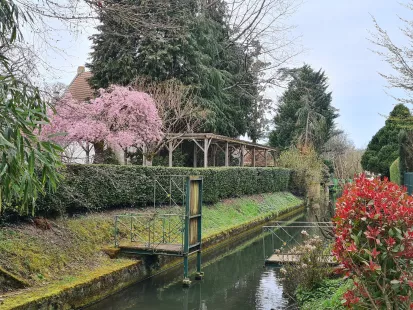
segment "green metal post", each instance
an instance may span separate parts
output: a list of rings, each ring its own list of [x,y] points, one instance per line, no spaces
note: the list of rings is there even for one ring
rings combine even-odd
[[[150,247],[151,241],[151,224],[149,219],[148,224],[148,247]]]
[[[201,251],[198,251],[197,254],[197,273],[200,273],[201,271]]]
[[[115,237],[114,235],[115,239],[114,237],[115,241],[115,247],[119,246],[118,245],[117,234],[118,234],[117,230],[117,226],[118,218],[119,217],[115,216]]]
[[[130,229],[130,238],[131,240],[129,241],[133,242],[133,219],[131,214]]]
[[[162,222],[162,243],[166,243],[165,236],[165,217],[163,217]]]
[[[271,231],[271,239],[272,251],[276,250],[275,249],[274,238],[274,233],[275,232]]]
[[[169,218],[168,225],[168,231],[169,241],[168,241],[170,244],[171,240],[171,221]]]
[[[189,228],[190,222],[189,224],[190,218],[190,180],[188,176],[187,180],[186,189],[186,193],[185,212],[185,220],[184,247],[184,253],[187,254],[189,253]]]
[[[186,278],[187,280],[188,278],[188,273],[189,267],[188,262],[189,264],[188,259],[188,255],[185,254],[184,257],[184,282]]]
[[[185,215],[185,219],[184,240],[184,254],[183,252],[184,258],[184,274],[183,285],[185,286],[189,286],[191,282],[189,278],[188,277],[188,265],[189,243],[189,226],[190,216],[189,218],[190,212],[190,179],[191,178],[187,177],[186,182],[186,188]]]
[[[263,243],[263,247],[264,261],[264,263],[266,259],[266,255],[265,242],[265,234],[266,230],[264,227],[263,231],[263,235],[262,237]]]
[[[204,279],[204,274],[201,270],[201,266],[202,248],[202,199],[203,185],[203,181],[201,178],[200,180],[196,182],[199,182],[199,196],[198,194],[199,200],[198,199],[199,207],[199,211],[200,217],[198,217],[198,232],[197,232],[199,244],[199,248],[197,254],[197,272],[195,278],[195,279],[200,280]]]
[[[155,227],[156,221],[156,214],[155,214],[153,219],[152,222],[153,220],[152,230],[152,234],[153,244],[154,244],[158,241],[156,240],[155,239],[155,231],[156,225]]]

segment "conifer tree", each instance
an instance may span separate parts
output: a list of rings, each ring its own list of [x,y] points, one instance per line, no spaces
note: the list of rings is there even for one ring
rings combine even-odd
[[[193,87],[197,104],[208,114],[207,121],[201,130],[235,137],[247,133],[254,102],[258,93],[257,77],[253,70],[254,62],[253,56],[230,37],[231,30],[225,17],[226,11],[225,1],[218,1],[213,5],[206,8],[199,6],[199,2],[194,0],[171,0],[164,2],[174,9],[147,12],[145,5],[153,9],[148,3],[154,0],[147,2],[136,2],[136,9],[146,13],[153,18],[160,21],[170,18],[179,20],[176,28],[149,29],[145,27],[137,30],[136,25],[132,28],[121,20],[116,20],[104,13],[100,14],[102,23],[98,28],[99,32],[92,37],[93,45],[92,62],[88,65],[94,75],[90,82],[95,89],[104,88],[111,84],[128,85],[138,77],[145,76],[160,82],[174,78]]]
[[[397,104],[390,114],[390,117],[386,120],[385,125],[374,135],[369,143],[365,152],[362,157],[361,162],[363,169],[386,176],[390,176],[390,172],[389,170],[391,165],[399,156],[399,134],[402,129],[411,127],[413,123],[412,116],[409,109],[402,104]]]
[[[275,128],[270,135],[270,145],[284,149],[294,145],[313,146],[320,154],[326,141],[337,133],[335,124],[335,120],[338,116],[337,109],[332,106],[332,93],[328,91],[328,79],[323,70],[315,71],[308,65],[304,65],[303,67],[299,68],[283,70],[284,77],[290,79],[287,90],[283,94],[279,100],[277,111],[274,121]]]

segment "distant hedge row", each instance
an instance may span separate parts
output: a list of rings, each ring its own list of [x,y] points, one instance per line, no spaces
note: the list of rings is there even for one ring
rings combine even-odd
[[[141,206],[156,203],[167,202],[172,199],[178,202],[182,201],[182,195],[180,191],[182,178],[169,176],[174,175],[202,175],[204,180],[203,201],[209,203],[214,203],[221,199],[255,194],[288,190],[291,170],[280,168],[243,168],[239,167],[219,168],[175,168],[111,165],[67,165],[63,171],[64,179],[56,193],[47,195],[37,203],[37,212],[45,214],[58,213],[71,213],[83,210],[97,210],[118,207]],[[154,184],[156,184],[156,191],[154,194]]]

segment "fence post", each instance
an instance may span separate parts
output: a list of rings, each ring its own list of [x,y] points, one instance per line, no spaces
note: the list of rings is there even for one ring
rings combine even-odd
[[[130,219],[130,242],[134,241],[133,240],[133,238],[132,231],[133,223],[132,214],[130,217],[131,221]]]
[[[191,283],[190,279],[188,277],[188,270],[189,266],[188,265],[189,245],[190,239],[189,241],[190,217],[190,179],[188,176],[186,179],[186,198],[185,204],[184,235],[184,245],[183,249],[184,261],[184,274],[183,285],[188,287]],[[205,141],[207,140],[206,138]]]
[[[162,242],[165,243],[166,243],[165,240],[165,217],[163,217],[162,222]]]
[[[114,230],[115,237],[114,235],[115,243],[115,247],[119,246],[118,245],[117,234],[117,226],[118,216],[115,216],[115,232]]]

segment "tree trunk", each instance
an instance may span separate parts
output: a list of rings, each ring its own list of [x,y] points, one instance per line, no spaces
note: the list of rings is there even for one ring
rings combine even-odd
[[[305,148],[307,148],[308,139],[308,135],[309,119],[309,114],[310,114],[308,110],[307,119],[306,125],[305,140]]]
[[[85,154],[86,152],[86,157],[85,162],[86,164],[90,164],[90,152],[89,143],[87,143],[86,145]]]
[[[93,162],[95,164],[100,164],[104,163],[104,142],[102,141],[92,144],[94,145],[95,154]]]
[[[128,151],[127,148],[125,149],[124,150],[124,165],[125,165],[129,164],[127,162],[128,155]]]

